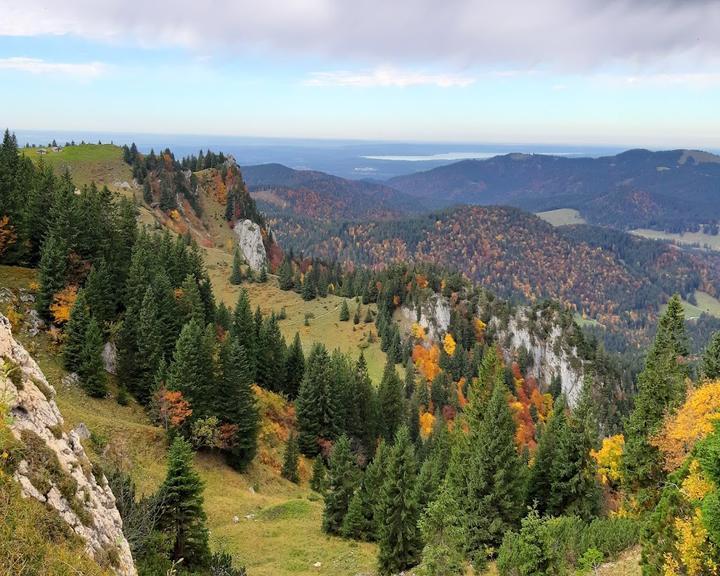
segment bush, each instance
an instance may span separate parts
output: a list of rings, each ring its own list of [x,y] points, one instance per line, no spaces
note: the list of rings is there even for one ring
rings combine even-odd
[[[520,532],[506,532],[498,557],[498,570],[501,575],[516,576],[542,575],[564,573],[576,568],[586,568],[599,558],[612,558],[638,542],[640,526],[636,521],[628,518],[598,518],[587,524],[575,516],[547,517],[542,518],[533,509],[523,521]]]

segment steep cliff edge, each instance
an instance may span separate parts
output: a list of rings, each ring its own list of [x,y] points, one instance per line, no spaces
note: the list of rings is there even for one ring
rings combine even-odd
[[[63,432],[63,418],[54,400],[55,390],[48,382],[37,364],[21,344],[14,339],[9,320],[0,314],[0,357],[2,364],[0,375],[0,402],[10,411],[10,429],[22,447],[22,457],[15,469],[14,478],[20,485],[24,496],[34,498],[55,510],[63,520],[83,541],[87,553],[100,564],[110,567],[118,576],[136,576],[136,572],[128,543],[122,531],[122,522],[112,493],[103,474],[96,477],[91,464],[82,446],[77,432]]]

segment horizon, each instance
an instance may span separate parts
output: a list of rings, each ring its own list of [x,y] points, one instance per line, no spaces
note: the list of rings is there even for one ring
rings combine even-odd
[[[464,0],[445,6],[424,0],[359,7],[347,2],[275,0],[261,7],[248,2],[217,2],[211,10],[185,2],[158,2],[139,11],[130,3],[110,1],[100,6],[77,0],[61,5],[44,0],[30,0],[21,6],[2,0],[6,17],[0,24],[0,81],[13,88],[0,93],[1,122],[26,130],[85,131],[228,137],[399,142],[563,144],[573,146],[663,149],[720,149],[720,117],[712,103],[720,100],[720,41],[714,31],[720,23],[720,4],[669,0],[657,4],[619,0],[603,7],[589,1],[549,0],[539,4],[524,0],[502,5],[482,0]]]

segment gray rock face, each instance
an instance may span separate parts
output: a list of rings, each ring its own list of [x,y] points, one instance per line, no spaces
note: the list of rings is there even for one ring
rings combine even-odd
[[[113,375],[117,374],[117,352],[115,344],[112,342],[107,342],[104,346],[102,354],[102,357],[105,371]]]
[[[118,560],[112,568],[118,576],[136,576],[136,571],[128,543],[122,531],[122,521],[115,504],[115,499],[104,476],[96,478],[80,441],[79,431],[75,430],[69,434],[62,432],[63,419],[54,400],[55,392],[36,363],[22,346],[13,337],[8,319],[0,314],[0,357],[21,373],[20,383],[16,386],[7,375],[0,373],[0,397],[9,408],[12,415],[11,431],[19,440],[24,432],[42,440],[47,448],[55,454],[62,474],[73,479],[78,488],[70,502],[50,480],[50,488],[43,492],[41,487],[33,486],[28,462],[24,460],[19,464],[14,477],[21,487],[24,495],[46,503],[54,508],[75,533],[85,542],[86,552],[100,562],[114,557]]]
[[[451,312],[449,303],[447,298],[436,294],[427,300],[421,307],[419,320],[416,309],[405,306],[401,308],[401,314],[406,321],[413,323],[417,321],[419,325],[423,327],[430,338],[437,341],[442,337],[449,327]]]
[[[253,271],[260,271],[263,267],[267,267],[267,257],[263,243],[261,231],[259,226],[251,221],[247,219],[246,220],[236,223],[234,229],[238,245],[247,263]]]

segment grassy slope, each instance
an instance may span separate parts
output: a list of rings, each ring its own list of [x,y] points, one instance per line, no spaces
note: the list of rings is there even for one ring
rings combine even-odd
[[[79,186],[89,184],[94,181],[98,186],[107,185],[111,190],[122,191],[116,184],[125,182],[132,183],[132,173],[130,167],[122,161],[122,148],[109,144],[86,144],[62,148],[59,152],[48,151],[46,155],[40,155],[37,148],[26,148],[21,151],[35,162],[42,161],[53,167],[56,173],[61,174],[66,168],[69,170],[75,184]]]
[[[720,235],[711,235],[699,232],[670,233],[647,229],[638,229],[630,231],[633,234],[647,238],[673,241],[679,244],[693,245],[697,245],[705,249],[720,251]]]
[[[328,537],[321,532],[322,500],[306,486],[310,468],[308,461],[302,464],[303,483],[297,486],[280,478],[275,465],[256,460],[246,474],[238,474],[226,466],[221,459],[213,455],[200,454],[195,461],[205,484],[205,502],[213,546],[223,546],[246,565],[253,576],[317,574],[314,562],[321,562],[325,573],[350,576],[362,572],[371,572],[375,565],[375,547]],[[69,430],[82,421],[91,431],[107,439],[107,450],[126,465],[136,481],[141,492],[152,492],[164,479],[166,442],[164,432],[149,421],[143,409],[133,403],[128,407],[119,406],[113,399],[97,400],[89,398],[76,387],[62,384],[63,370],[59,363],[58,352],[43,333],[34,339],[18,332],[17,337],[35,357],[49,381],[58,390],[57,402],[65,420],[65,429]],[[13,289],[26,288],[34,278],[34,271],[20,268],[0,267],[0,286]],[[283,446],[264,447],[270,458],[276,464],[281,456]],[[92,454],[94,448],[89,441],[85,445]],[[241,518],[237,525],[233,521],[234,516]]]
[[[554,210],[535,213],[536,215],[554,226],[572,225],[579,224],[585,224],[586,220],[580,215],[579,211],[572,209],[558,209]]]

